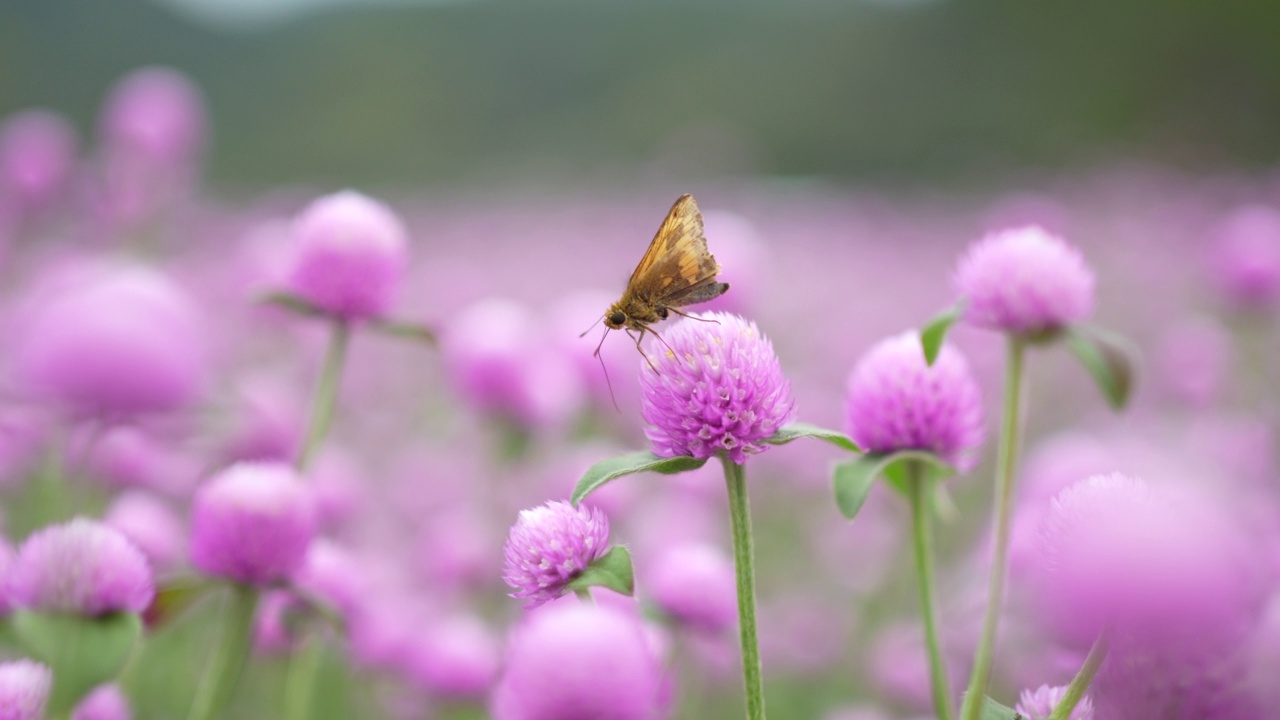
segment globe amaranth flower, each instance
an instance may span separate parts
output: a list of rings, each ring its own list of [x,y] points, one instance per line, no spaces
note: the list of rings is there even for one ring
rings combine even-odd
[[[70,123],[61,116],[46,110],[28,110],[11,115],[0,127],[0,196],[18,205],[18,209],[25,211],[39,210],[55,199],[68,184],[76,164],[76,135]]]
[[[206,111],[200,91],[188,77],[171,68],[150,67],[131,72],[112,89],[99,119],[99,150],[96,166],[97,181],[91,191],[91,198],[101,218],[110,225],[130,226],[152,218],[162,209],[185,197],[191,190],[198,171],[206,134]]]
[[[846,418],[851,438],[869,453],[885,453],[903,450],[927,450],[962,470],[970,469],[975,460],[976,450],[984,438],[983,416],[979,389],[963,356],[951,346],[944,345],[931,367],[926,363],[918,336],[912,331],[881,341],[862,358],[848,377],[846,399]]]
[[[318,526],[312,496],[292,467],[283,463],[265,463],[240,463],[223,470],[199,488],[193,501],[191,555],[193,564],[203,572],[247,584],[260,586],[284,579],[301,567]]]
[[[1116,474],[1095,476],[1071,485],[1056,496],[1039,521],[1039,565],[1032,568],[1031,601],[1047,622],[1045,627],[1067,646],[1087,648],[1104,628],[1113,636],[1113,652],[1121,642],[1143,646],[1190,644],[1200,655],[1236,640],[1242,624],[1261,603],[1263,563],[1244,535],[1240,522],[1222,500],[1206,492],[1151,485],[1139,479]]]
[[[78,703],[70,720],[131,720],[133,714],[128,700],[117,684],[112,683],[98,686]]]
[[[209,368],[204,318],[194,300],[170,278],[148,267],[123,264],[81,263],[62,267],[47,275],[27,294],[16,317],[13,362],[14,380],[36,400],[53,403],[78,416],[117,418],[147,413],[176,411],[189,406],[205,388]]]
[[[412,681],[436,697],[466,701],[482,700],[492,687],[501,665],[501,647],[498,639],[487,625],[477,617],[466,615],[458,615],[431,621],[425,631],[416,633],[405,654],[405,672]]]
[[[52,686],[52,674],[46,666],[30,660],[17,660],[8,662],[0,663],[0,720],[43,720],[48,699]]]
[[[450,383],[468,406],[484,414],[497,416],[526,429],[562,425],[580,410],[585,399],[584,383],[567,360],[569,350],[550,342],[542,320],[526,306],[503,298],[488,298],[474,303],[456,313],[448,322],[441,336],[441,350]]]
[[[141,612],[150,604],[155,592],[152,572],[145,557],[123,534],[99,522],[84,518],[76,518],[64,524],[49,526],[29,536],[21,546],[6,578],[8,600],[12,607],[30,610],[77,613],[88,616],[99,616],[115,612]]]
[[[137,70],[124,77],[111,90],[99,120],[101,139],[111,155],[128,157],[133,161],[161,167],[184,167],[190,165],[202,151],[205,137],[206,116],[204,101],[198,88],[187,76],[171,68],[155,66]]]
[[[655,339],[647,343],[641,368],[642,414],[647,424],[645,431],[656,455],[667,457],[686,455],[704,460],[722,452],[733,462],[742,464],[747,456],[764,451],[763,441],[795,417],[795,405],[790,388],[771,343],[759,331],[755,324],[735,315],[712,312],[686,317],[663,331],[661,340]]]
[[[683,543],[666,548],[645,575],[647,592],[662,611],[673,619],[689,627],[709,633],[718,633],[734,627],[737,621],[736,582],[732,560],[722,551],[714,546],[700,543]]]
[[[384,314],[393,301],[407,263],[408,232],[401,220],[388,206],[359,193],[349,190],[316,199],[298,215],[293,224],[292,232],[296,246],[293,266],[287,281],[289,289],[325,311],[347,319],[369,318]]]
[[[1037,226],[1028,226],[991,233],[970,247],[961,259],[954,276],[954,283],[964,305],[964,319],[973,325],[1015,334],[1031,334],[1052,331],[1086,318],[1092,313],[1094,304],[1094,276],[1078,251],[1060,238]]]
[[[536,607],[566,593],[568,583],[577,577],[595,560],[604,554],[608,547],[609,527],[607,517],[598,509],[583,505],[576,508],[564,501],[552,501],[538,507],[521,511],[504,547],[504,581],[516,590],[510,596],[528,600],[526,607]]]
[[[663,701],[663,674],[658,660],[637,616],[609,606],[567,602],[530,613],[509,637],[503,674],[493,694],[491,710],[495,720],[654,720]]]
[[[1224,298],[1238,308],[1258,310],[1273,306],[1280,297],[1280,211],[1263,205],[1248,205],[1234,209],[1212,229],[1212,256],[1209,263],[1218,287]]]
[[[161,497],[138,490],[128,490],[117,496],[110,504],[103,519],[105,523],[121,532],[141,550],[156,571],[163,572],[173,569],[186,558],[186,530],[175,511]]]
[[[1062,700],[1066,693],[1067,686],[1054,686],[1042,685],[1034,690],[1026,689],[1022,691],[1019,701],[1014,709],[1029,720],[1048,720],[1054,709]],[[1093,720],[1094,716],[1091,699],[1086,695],[1079,702],[1070,715],[1068,720]]]

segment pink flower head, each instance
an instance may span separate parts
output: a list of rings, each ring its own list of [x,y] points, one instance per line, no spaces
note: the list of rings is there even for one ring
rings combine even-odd
[[[22,210],[37,210],[43,208],[56,198],[68,185],[76,163],[76,135],[70,124],[61,116],[46,110],[28,110],[9,116],[0,127],[0,198],[12,198]]]
[[[294,585],[309,598],[323,603],[340,613],[343,618],[350,618],[358,612],[362,605],[363,593],[368,584],[365,566],[357,555],[331,540],[319,539],[311,543],[307,551],[305,560],[293,576]]]
[[[315,199],[294,220],[292,232],[296,245],[293,267],[288,279],[288,288],[325,311],[347,319],[362,319],[383,315],[388,311],[394,299],[407,263],[409,235],[401,219],[386,205],[359,193],[349,190]]]
[[[1202,646],[1229,641],[1239,635],[1240,627],[1259,600],[1261,581],[1238,522],[1212,497],[1150,486],[1141,480],[1116,474],[1091,477],[1062,490],[1042,516],[1040,530],[1040,565],[1033,574],[1034,602],[1059,640],[1073,647],[1087,647],[1105,627],[1117,638],[1144,645],[1181,640],[1191,633]]]
[[[641,359],[642,414],[647,424],[645,431],[656,455],[667,457],[686,455],[705,460],[723,451],[732,462],[743,463],[748,456],[765,450],[763,442],[796,415],[788,379],[783,374],[770,341],[761,334],[755,324],[740,317],[722,313],[703,313],[677,322],[662,332],[662,342],[654,338],[645,345],[647,359]]]
[[[0,720],[43,720],[48,699],[52,686],[52,674],[46,666],[30,660],[18,660],[0,663]]]
[[[247,584],[261,586],[287,577],[301,567],[316,530],[316,513],[310,492],[299,480],[291,465],[272,463],[239,463],[224,470],[206,482],[198,490],[193,501],[191,554],[194,565],[203,572]]]
[[[71,720],[130,720],[133,716],[131,708],[127,698],[117,684],[112,683],[98,686],[78,704],[72,715]]]
[[[99,129],[104,143],[112,154],[125,155],[159,167],[183,167],[195,162],[203,148],[206,124],[204,102],[199,90],[189,77],[171,68],[149,67],[137,70],[124,77],[111,91],[101,115]]]
[[[973,325],[1009,333],[1024,334],[1051,331],[1085,319],[1092,313],[1094,304],[1094,276],[1078,251],[1063,240],[1036,225],[991,233],[970,247],[961,259],[954,276],[955,286],[965,305],[965,319]]]
[[[1164,331],[1159,339],[1159,349],[1155,356],[1156,374],[1157,378],[1170,395],[1196,408],[1203,408],[1221,397],[1229,383],[1234,357],[1234,350],[1230,333],[1217,321],[1205,317],[1184,319]]]
[[[442,352],[448,376],[455,390],[468,405],[483,414],[497,416],[525,428],[562,424],[583,406],[586,392],[582,379],[565,356],[565,349],[548,340],[537,315],[521,304],[500,298],[489,298],[469,305],[451,318],[442,336]]]
[[[501,662],[501,649],[498,639],[480,619],[470,616],[455,616],[432,622],[426,630],[417,633],[406,653],[407,670],[411,679],[435,696],[456,700],[481,700],[488,693],[496,679]]]
[[[510,596],[529,600],[526,607],[533,608],[563,595],[567,590],[567,585],[608,549],[609,525],[606,516],[597,509],[584,505],[576,508],[564,501],[551,501],[541,506],[521,511],[504,547],[505,566],[504,581],[516,590]]]
[[[607,606],[568,602],[532,612],[512,631],[507,644],[505,670],[492,697],[491,711],[496,720],[655,720],[660,710],[663,682],[662,669],[640,622],[635,615]]]
[[[142,553],[121,533],[99,522],[84,518],[77,518],[65,524],[49,526],[29,536],[21,546],[6,578],[8,600],[13,607],[31,610],[76,613],[88,616],[99,616],[116,612],[141,612],[149,606],[155,591],[151,569]]]
[[[1048,720],[1054,709],[1062,700],[1067,690],[1066,686],[1054,686],[1042,685],[1034,690],[1023,690],[1015,709],[1019,713],[1030,720]],[[1094,715],[1090,698],[1086,696],[1079,701],[1067,720],[1093,720]]]
[[[1235,209],[1213,228],[1211,266],[1219,288],[1228,301],[1241,308],[1258,309],[1272,306],[1280,296],[1280,211],[1267,206],[1251,205]]]
[[[737,622],[736,583],[732,560],[717,547],[699,543],[686,543],[669,547],[657,559],[645,576],[645,588],[656,604],[666,615],[691,628],[714,634],[733,628]]]
[[[979,389],[963,356],[951,346],[944,346],[932,366],[927,366],[917,333],[909,332],[881,341],[861,359],[847,380],[846,415],[851,437],[867,452],[886,453],[903,450],[927,450],[962,470],[970,469],[976,460],[976,451],[984,437],[983,415]]]
[[[115,418],[153,412],[175,411],[191,404],[205,388],[208,366],[203,318],[193,300],[167,277],[143,266],[90,265],[67,268],[44,282],[30,294],[15,327],[14,362],[15,379],[36,398],[55,403],[80,416]]]
[[[104,518],[104,522],[122,533],[142,551],[154,569],[161,572],[173,569],[186,558],[186,529],[174,509],[160,498],[144,491],[131,490],[120,494],[110,504]]]

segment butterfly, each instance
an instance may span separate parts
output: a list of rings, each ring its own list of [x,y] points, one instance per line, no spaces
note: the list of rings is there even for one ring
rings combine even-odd
[[[642,355],[641,342],[646,333],[658,334],[649,326],[667,318],[670,314],[687,315],[676,308],[692,304],[709,301],[725,293],[729,288],[728,284],[715,280],[721,268],[709,251],[704,234],[702,216],[693,197],[686,193],[676,200],[633,273],[621,298],[604,313],[603,321],[608,330],[624,329],[634,340]],[[595,353],[599,354],[604,339],[603,335]]]

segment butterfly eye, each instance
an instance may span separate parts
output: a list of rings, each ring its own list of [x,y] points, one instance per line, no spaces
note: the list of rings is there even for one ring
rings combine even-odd
[[[626,314],[620,311],[614,311],[608,316],[609,323],[613,326],[622,326],[626,321]]]

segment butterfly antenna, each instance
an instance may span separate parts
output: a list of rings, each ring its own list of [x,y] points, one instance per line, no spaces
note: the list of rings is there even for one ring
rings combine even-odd
[[[591,326],[590,326],[579,335],[579,338],[585,337],[601,318],[602,320],[604,316],[602,313],[602,316],[596,320],[592,322]]]
[[[593,353],[593,357],[599,357],[600,353],[603,343],[607,337],[609,332],[609,328],[606,328],[604,332],[601,337],[601,339]],[[600,361],[603,363],[603,360]]]
[[[597,354],[597,358],[599,361],[603,372],[606,379],[606,383],[615,411],[621,414],[621,410],[619,405],[616,400],[616,396],[613,391],[610,377],[605,363],[603,357]]]

